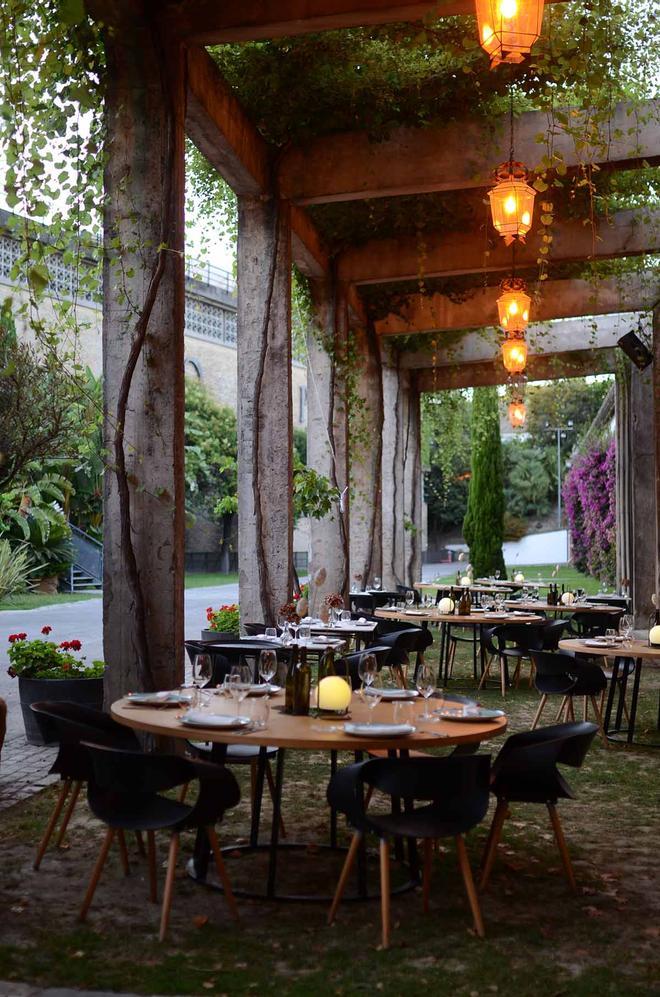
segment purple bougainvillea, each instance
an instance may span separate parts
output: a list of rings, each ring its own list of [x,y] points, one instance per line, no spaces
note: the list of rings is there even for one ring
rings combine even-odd
[[[563,496],[572,545],[572,561],[578,569],[612,584],[615,580],[615,561],[616,517],[615,494],[616,455],[614,438],[605,449],[593,449],[576,458],[566,477],[563,488]]]

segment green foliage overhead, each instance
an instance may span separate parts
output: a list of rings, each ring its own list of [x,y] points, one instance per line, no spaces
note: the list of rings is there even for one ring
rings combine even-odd
[[[496,388],[474,388],[472,406],[471,440],[472,444],[472,466],[467,510],[463,526],[464,537],[470,548],[470,558],[476,577],[492,575],[498,569],[505,578],[506,572],[502,550],[503,534],[504,499],[498,398]]]
[[[185,424],[185,490],[187,507],[193,512],[198,511],[212,517],[218,504],[234,497],[236,492],[237,428],[236,414],[231,408],[217,404],[198,380],[186,379]],[[234,511],[233,506],[226,511]]]

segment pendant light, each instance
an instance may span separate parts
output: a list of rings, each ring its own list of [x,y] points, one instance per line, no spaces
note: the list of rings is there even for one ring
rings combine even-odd
[[[518,374],[523,373],[526,367],[528,350],[524,332],[507,333],[502,346],[502,356],[505,369],[511,374]]]
[[[513,397],[508,406],[508,416],[510,424],[513,429],[519,429],[523,428],[526,420],[526,407],[522,396],[518,395]]]
[[[521,63],[541,34],[544,6],[544,0],[476,0],[476,12],[480,44],[489,56],[491,61],[491,68],[495,68],[503,62],[516,64]]]
[[[503,280],[500,285],[502,293],[497,300],[500,324],[506,333],[523,333],[527,326],[529,319],[531,299],[527,292],[527,286],[524,280],[513,276]]]
[[[513,90],[510,94],[510,143],[509,160],[499,165],[495,171],[495,186],[488,192],[492,221],[497,233],[504,237],[505,244],[510,245],[515,238],[524,243],[525,237],[531,228],[536,191],[528,183],[528,172],[526,166],[514,159],[514,127]]]

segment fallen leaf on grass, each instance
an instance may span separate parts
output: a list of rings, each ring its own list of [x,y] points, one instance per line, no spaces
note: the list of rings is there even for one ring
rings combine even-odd
[[[202,987],[205,989],[214,989],[216,984],[214,980],[210,980],[202,982]]]
[[[583,908],[583,912],[587,914],[588,917],[594,918],[603,916],[604,912],[598,908],[592,906],[588,906]]]
[[[208,923],[209,919],[208,915],[200,915],[193,916],[193,923],[195,927],[199,929],[203,927]]]

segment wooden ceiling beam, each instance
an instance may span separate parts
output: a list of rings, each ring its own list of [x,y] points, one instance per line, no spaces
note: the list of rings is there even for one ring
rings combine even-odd
[[[660,296],[660,277],[651,273],[643,275],[632,275],[624,279],[606,279],[593,283],[587,280],[572,279],[547,281],[541,285],[539,297],[532,302],[532,317],[537,322],[589,315],[600,315],[628,311],[645,311],[651,309]],[[375,322],[375,331],[382,336],[395,336],[477,329],[498,325],[496,300],[500,293],[497,287],[476,288],[473,295],[462,302],[456,302],[441,294],[426,295],[414,293],[398,305],[397,311]]]
[[[297,203],[306,204],[408,195],[492,186],[493,169],[509,157],[508,119],[501,118],[490,122],[470,119],[422,128],[403,127],[393,130],[387,139],[374,143],[364,131],[320,137],[304,147],[294,147],[284,154],[279,169],[280,192]],[[570,170],[588,161],[604,168],[631,168],[660,162],[660,101],[650,101],[637,107],[626,104],[617,105],[605,132],[589,147],[576,152],[574,139],[558,124],[553,128],[553,149]],[[547,133],[550,121],[546,112],[526,112],[516,120],[515,155],[531,170],[540,164],[547,146],[537,141],[537,135]]]
[[[602,349],[600,350],[579,350],[558,355],[531,357],[527,369],[528,381],[555,380],[560,378],[583,377],[596,374],[613,373],[616,368],[616,349]],[[462,388],[498,385],[507,384],[507,373],[498,359],[484,362],[417,371],[417,382],[420,392],[430,392]]]
[[[340,279],[358,284],[375,284],[454,276],[481,272],[506,273],[512,269],[512,252],[500,238],[486,253],[483,234],[471,232],[425,233],[423,255],[416,237],[393,238],[369,241],[360,246],[348,248],[338,259],[338,275]],[[609,220],[601,219],[594,238],[591,228],[576,220],[558,222],[554,228],[549,263],[566,263],[640,255],[660,251],[660,212],[648,210],[643,212],[624,211],[613,214]],[[519,270],[536,265],[540,246],[540,235],[528,237],[527,244],[516,250],[516,266]]]

